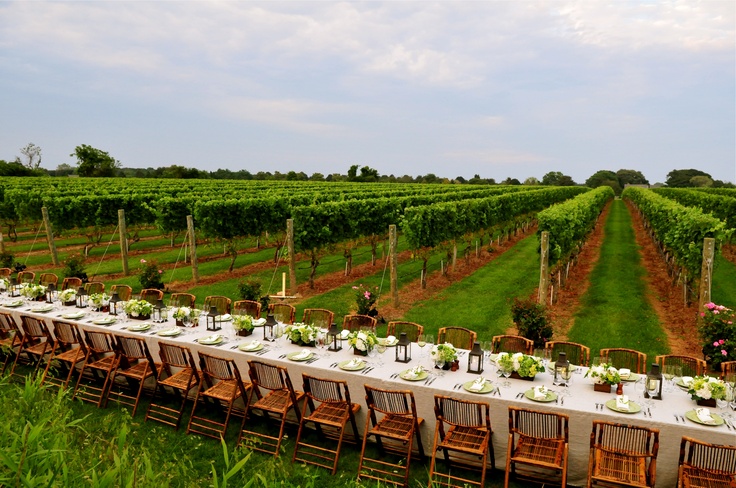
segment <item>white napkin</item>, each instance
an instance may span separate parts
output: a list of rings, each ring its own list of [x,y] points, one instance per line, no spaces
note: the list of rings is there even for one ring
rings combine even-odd
[[[533,391],[534,393],[534,398],[537,400],[542,400],[546,399],[548,391],[546,387],[542,385],[542,386],[535,387]]]
[[[486,379],[481,376],[481,377],[477,378],[469,388],[469,390],[476,391],[481,391],[485,386]]]
[[[220,334],[214,334],[212,335],[199,340],[201,341],[199,342],[214,342],[218,341],[221,336]]]
[[[422,374],[424,370],[423,370],[422,366],[418,366],[416,367],[411,369],[406,372],[404,376],[407,378],[413,379],[416,378]]]
[[[85,315],[84,312],[78,312],[76,313],[66,314],[62,315],[62,318],[71,319],[75,319],[83,317]]]
[[[350,332],[348,329],[343,329],[341,332],[341,338],[343,339],[347,339]]]
[[[253,325],[256,326],[261,326],[265,324],[266,323],[266,319],[264,318],[260,318],[252,321]]]
[[[308,357],[311,355],[311,351],[307,350],[308,349],[303,349],[300,353],[293,356],[292,355],[292,359],[303,359]]]
[[[692,384],[693,378],[693,377],[686,376],[682,376],[681,380],[683,385],[687,386],[688,387]]]
[[[357,359],[353,359],[345,365],[345,367],[350,368],[357,368],[361,366],[363,362],[361,359],[355,358]]]
[[[175,335],[179,333],[180,331],[178,327],[174,326],[174,327],[160,331],[158,335],[166,336]]]
[[[232,319],[232,316],[229,314],[224,314],[216,317],[216,320],[219,322],[228,321]]]
[[[629,411],[629,400],[627,395],[620,395],[616,397],[616,408],[619,410]]]
[[[629,378],[629,377],[631,373],[630,369],[624,368],[618,369],[620,377],[623,379]]]
[[[244,346],[248,349],[254,349],[258,348],[261,344],[258,340],[255,340],[245,345],[247,346]]]
[[[696,408],[695,411],[698,418],[701,422],[708,423],[714,423],[714,420],[710,413],[709,409],[705,408]]]
[[[393,344],[398,341],[397,340],[395,336],[391,335],[389,335],[386,339],[386,344],[389,345]]]

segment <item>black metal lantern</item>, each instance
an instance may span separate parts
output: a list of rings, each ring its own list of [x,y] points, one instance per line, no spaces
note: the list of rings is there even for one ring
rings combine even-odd
[[[570,364],[566,357],[566,352],[560,352],[557,360],[554,365],[554,377],[553,384],[556,385],[567,386],[567,383],[570,377]]]
[[[11,277],[9,285],[8,292],[9,297],[16,297],[20,296],[20,290],[22,285],[19,283],[15,277]]]
[[[168,318],[167,309],[162,299],[158,299],[153,307],[152,312],[152,321],[155,323],[161,323],[165,322]]]
[[[479,342],[474,342],[473,349],[469,352],[468,357],[468,372],[471,373],[480,374],[484,371],[483,364],[484,353],[481,347]]]
[[[662,400],[662,391],[663,377],[660,371],[660,365],[656,363],[652,363],[651,368],[646,377],[646,382],[644,396],[651,399],[658,400]]]
[[[336,324],[332,323],[328,330],[328,340],[331,344],[328,348],[329,351],[338,351],[342,349],[341,342],[340,337],[341,339],[341,333]]]
[[[58,291],[57,293],[56,285],[53,283],[49,283],[46,288],[45,297],[46,302],[50,304],[54,303],[58,296]]]
[[[76,308],[86,308],[88,305],[88,296],[86,291],[83,286],[80,286],[77,292],[76,297]]]
[[[396,346],[395,357],[395,362],[407,363],[411,361],[411,342],[409,341],[405,332],[401,332],[399,340]]]
[[[112,296],[109,301],[109,314],[115,316],[122,311],[122,302],[118,292],[114,291]]]
[[[274,328],[278,326],[278,323],[275,318],[273,314],[268,314],[266,321],[263,327],[264,333],[264,337],[263,337],[265,341],[273,342],[275,339],[275,332]]]
[[[211,306],[209,311],[205,317],[206,321],[206,329],[209,331],[217,331],[221,329],[220,323],[217,320],[218,312],[216,306]]]

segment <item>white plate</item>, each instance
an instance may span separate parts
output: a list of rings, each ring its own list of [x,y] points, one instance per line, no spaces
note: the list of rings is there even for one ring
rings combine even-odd
[[[181,329],[178,327],[174,327],[172,328],[163,330],[158,332],[158,336],[171,337],[177,336],[182,333]]]

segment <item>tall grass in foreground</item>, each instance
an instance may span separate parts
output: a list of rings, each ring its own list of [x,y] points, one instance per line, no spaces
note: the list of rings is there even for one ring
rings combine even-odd
[[[635,237],[630,214],[623,201],[615,200],[612,204],[604,230],[604,237],[599,259],[589,278],[591,285],[581,300],[580,309],[576,312],[574,324],[568,334],[569,340],[587,345],[591,348],[591,355],[595,356],[601,348],[620,347],[633,349],[646,353],[648,358],[653,360],[656,355],[669,353],[666,336],[655,312],[648,301],[645,274]]]

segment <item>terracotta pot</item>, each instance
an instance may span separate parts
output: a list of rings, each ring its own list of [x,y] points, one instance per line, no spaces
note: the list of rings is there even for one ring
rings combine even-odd
[[[717,404],[715,399],[711,398],[712,399],[700,399],[696,400],[697,405],[707,407],[716,408]]]
[[[594,383],[594,391],[607,393],[611,393],[612,387],[612,385],[603,383]]]
[[[238,336],[249,336],[251,335],[253,331],[251,330],[238,330],[237,333]]]

